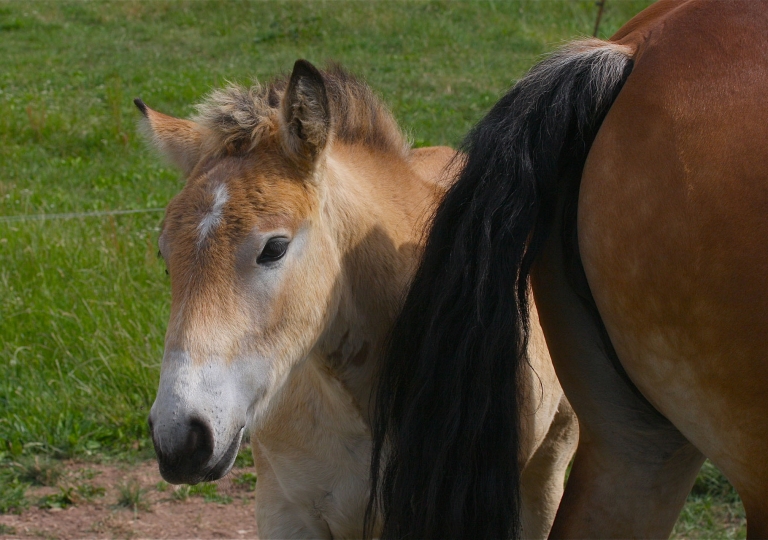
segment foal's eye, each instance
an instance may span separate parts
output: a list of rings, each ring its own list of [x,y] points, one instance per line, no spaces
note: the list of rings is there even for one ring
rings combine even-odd
[[[269,240],[258,257],[256,262],[259,264],[263,264],[277,261],[285,255],[290,241],[287,238],[277,237]]]

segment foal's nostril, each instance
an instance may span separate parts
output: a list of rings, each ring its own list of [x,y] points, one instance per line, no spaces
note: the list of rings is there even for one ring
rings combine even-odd
[[[202,466],[207,462],[213,453],[214,447],[213,433],[209,426],[204,422],[198,419],[192,418],[189,423],[189,429],[185,444],[184,451],[190,463]]]
[[[198,448],[198,444],[201,438],[200,432],[204,429],[197,425],[193,424],[190,427],[186,440],[183,452],[188,455],[193,455]]]
[[[168,481],[175,484],[184,483],[198,483],[206,473],[206,468],[214,450],[214,440],[213,431],[207,423],[198,418],[192,418],[186,424],[186,429],[176,431],[179,437],[175,439],[166,435],[162,447],[158,444],[162,438],[163,424],[154,427],[150,420],[150,429],[157,427],[162,432],[158,433],[153,432],[153,440],[162,476]]]

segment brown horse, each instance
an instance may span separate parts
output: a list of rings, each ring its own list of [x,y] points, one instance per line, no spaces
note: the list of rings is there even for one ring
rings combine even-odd
[[[498,538],[513,535],[518,527],[517,473],[510,464],[518,446],[514,416],[519,369],[525,357],[529,283],[560,382],[579,419],[580,439],[573,467],[551,536],[581,538],[655,538],[668,536],[706,455],[723,471],[745,504],[750,538],[768,538],[768,110],[768,3],[754,1],[662,0],[633,19],[609,41],[590,40],[573,43],[532,69],[469,134],[465,168],[441,204],[384,365],[375,420],[374,479],[382,466],[381,495],[385,536]]]
[[[138,100],[151,141],[185,172],[187,184],[168,206],[159,242],[171,279],[172,302],[158,394],[150,414],[150,425],[162,475],[171,483],[193,483],[220,478],[230,470],[245,431],[250,432],[258,477],[256,492],[258,528],[264,538],[324,538],[361,537],[369,491],[370,435],[369,402],[375,382],[382,345],[398,311],[420,250],[421,231],[445,188],[439,177],[455,154],[448,148],[410,149],[391,115],[367,87],[337,67],[322,73],[305,61],[297,62],[290,78],[247,89],[234,86],[212,93],[191,122],[154,112]],[[558,383],[535,315],[532,323],[539,333],[530,343],[531,367],[525,370],[525,437],[521,454],[526,534],[539,538],[547,535],[562,493],[564,472],[575,448],[578,427]]]

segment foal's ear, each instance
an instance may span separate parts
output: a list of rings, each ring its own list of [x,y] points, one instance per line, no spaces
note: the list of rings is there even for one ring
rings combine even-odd
[[[169,116],[150,109],[141,99],[137,98],[134,103],[144,116],[143,125],[145,133],[152,144],[175,165],[181,169],[185,176],[189,174],[198,162],[201,154],[202,134],[202,128],[194,122]]]
[[[288,154],[311,168],[326,145],[329,136],[331,119],[329,103],[323,76],[312,64],[305,60],[298,60],[295,64],[282,102],[283,140]]]

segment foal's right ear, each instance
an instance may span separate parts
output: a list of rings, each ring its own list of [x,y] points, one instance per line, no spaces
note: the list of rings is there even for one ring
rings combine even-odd
[[[331,113],[325,83],[319,70],[306,60],[298,60],[295,64],[282,103],[282,128],[283,140],[287,151],[296,159],[311,168],[326,145],[330,133]]]
[[[143,125],[146,136],[152,144],[187,176],[199,161],[201,154],[201,147],[203,138],[201,126],[194,122],[169,116],[150,109],[140,98],[135,98],[134,103],[144,116]]]

